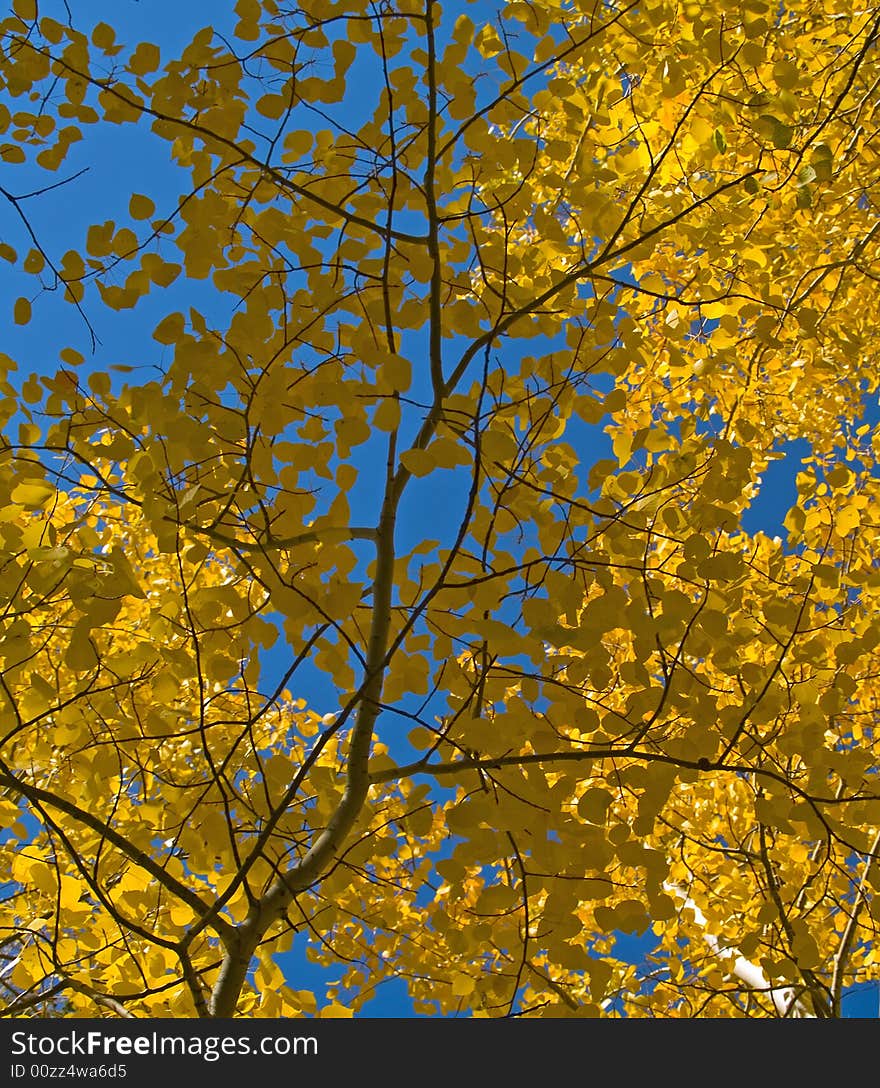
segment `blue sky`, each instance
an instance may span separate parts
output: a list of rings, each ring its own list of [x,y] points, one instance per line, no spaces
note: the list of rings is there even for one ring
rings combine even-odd
[[[87,357],[83,368],[105,369],[119,364],[135,368],[124,379],[135,383],[139,373],[152,377],[165,360],[165,349],[150,336],[157,322],[169,311],[194,306],[221,324],[230,315],[230,298],[218,296],[207,282],[181,279],[166,293],[156,291],[133,310],[114,311],[87,304],[87,312],[99,342],[92,352],[89,332],[74,308],[63,302],[57,293],[38,292],[36,277],[25,280],[5,264],[0,264],[0,296],[7,311],[3,350],[19,362],[22,378],[26,372],[55,373],[61,348],[74,347]],[[106,219],[127,220],[128,199],[133,190],[149,194],[163,212],[163,200],[173,207],[182,182],[168,158],[167,145],[151,136],[145,127],[98,125],[84,131],[85,140],[74,146],[59,174],[59,180],[87,171],[60,188],[28,200],[24,206],[42,245],[55,256],[82,245],[86,225]],[[144,40],[158,43],[166,60],[200,28],[211,23],[219,32],[228,31],[235,21],[231,3],[199,0],[69,0],[78,23],[107,21],[117,29],[119,39],[132,44]],[[746,518],[746,529],[782,534],[782,519],[795,498],[794,476],[807,449],[803,443],[794,443],[767,470],[761,495]],[[408,1016],[412,1012],[403,982],[385,982],[365,1011],[372,1016]],[[319,986],[329,974],[307,962],[299,945],[284,963],[296,988]],[[467,475],[437,474],[436,503],[456,508]],[[878,990],[874,987],[849,995],[846,1013],[851,1016],[877,1016]],[[25,253],[29,247],[21,226],[8,206],[0,222],[0,239]],[[35,319],[25,328],[11,325],[12,301],[26,289],[30,290]],[[335,695],[316,673],[312,691],[296,692],[324,710]],[[420,540],[421,526],[415,510],[401,527],[404,544]],[[17,195],[29,184],[25,170],[4,171],[4,181]],[[353,522],[360,524],[373,520],[367,491],[363,493],[363,520],[359,516],[359,493],[352,496]],[[63,18],[63,2],[44,0],[40,11]],[[597,446],[591,452],[597,457],[606,453]]]

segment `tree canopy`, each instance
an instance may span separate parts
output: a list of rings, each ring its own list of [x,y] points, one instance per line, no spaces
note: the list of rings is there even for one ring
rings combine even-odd
[[[56,373],[4,356],[0,456],[0,852],[6,876],[0,914],[0,1012],[24,1016],[272,1017],[365,1015],[382,980],[405,979],[415,1014],[493,1017],[838,1017],[848,988],[880,978],[880,886],[878,461],[880,8],[827,0],[730,0],[709,6],[678,0],[446,0],[237,0],[232,35],[205,27],[176,55],[37,0],[15,0],[0,26],[1,253],[18,285],[8,317],[51,328],[62,308],[78,317],[74,342],[59,322]],[[73,169],[96,139],[129,127],[143,136],[139,192],[112,193],[113,220],[79,223]],[[161,321],[113,370],[88,361],[102,328],[147,304],[161,306]],[[762,531],[754,519],[768,469],[797,450],[796,502]],[[33,215],[34,199],[65,202],[82,244],[61,253]],[[336,969],[329,989],[315,992],[298,981],[289,949]],[[154,180],[171,164],[175,199]]]

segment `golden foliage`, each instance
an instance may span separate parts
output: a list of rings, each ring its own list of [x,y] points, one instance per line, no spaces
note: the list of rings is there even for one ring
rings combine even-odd
[[[384,978],[405,978],[417,1012],[487,1016],[840,1016],[846,988],[878,977],[878,519],[877,354],[878,10],[825,0],[764,3],[511,2],[476,24],[477,7],[412,0],[384,4],[239,0],[231,40],[203,29],[177,58],[153,43],[121,44],[113,27],[62,25],[20,0],[0,26],[0,153],[7,171],[54,172],[95,127],[140,124],[178,168],[179,200],[155,191],[124,193],[115,220],[82,225],[82,245],[61,255],[29,225],[28,252],[0,251],[21,277],[9,315],[18,326],[51,318],[55,285],[86,324],[167,290],[162,318],[128,363],[158,368],[142,381],[87,367],[79,350],[61,344],[62,370],[15,384],[4,355],[0,476],[0,803],[7,893],[0,909],[5,1013],[160,1016],[335,1016],[361,1009]],[[782,539],[747,528],[767,470],[798,439],[807,450]],[[277,957],[309,936],[312,957],[339,970],[326,995],[299,989]],[[211,316],[190,304],[196,280],[210,284]],[[636,966],[619,946],[629,933],[649,950]],[[28,208],[4,179],[12,214]]]

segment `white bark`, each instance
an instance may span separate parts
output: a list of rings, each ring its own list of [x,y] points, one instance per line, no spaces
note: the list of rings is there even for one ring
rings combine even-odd
[[[771,984],[761,966],[745,958],[736,948],[723,945],[717,936],[709,931],[707,919],[699,907],[683,888],[666,881],[664,888],[680,900],[683,908],[691,911],[698,926],[702,929],[704,941],[722,964],[726,973],[738,979],[751,989],[768,995],[780,1016],[791,1018],[813,1018],[813,1016],[791,987],[778,987]]]

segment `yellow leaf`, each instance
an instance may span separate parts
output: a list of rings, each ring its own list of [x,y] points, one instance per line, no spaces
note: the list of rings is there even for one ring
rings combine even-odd
[[[482,457],[491,461],[502,462],[514,460],[519,450],[515,438],[508,431],[497,428],[490,428],[480,436],[480,452]]]
[[[353,1018],[353,1010],[334,1002],[322,1008],[318,1013],[318,1017],[326,1019],[331,1018],[338,1019]]]
[[[26,325],[31,319],[31,304],[28,299],[21,297],[16,300],[14,307],[14,320],[17,325]]]
[[[59,352],[59,357],[62,362],[66,362],[69,367],[78,367],[84,361],[84,356],[79,354],[79,351],[75,351],[72,347],[64,347]]]
[[[79,881],[70,876],[62,875],[60,883],[60,893],[61,905],[63,909],[75,909],[79,907],[79,903],[83,892],[83,888]]]
[[[87,251],[91,254],[98,257],[108,255],[112,248],[112,237],[114,225],[112,221],[108,221],[101,224],[92,225],[88,230],[86,242]]]
[[[142,76],[156,70],[160,62],[160,52],[158,46],[150,43],[141,43],[137,47],[129,62],[129,69],[136,74]]]
[[[463,465],[471,465],[473,461],[473,453],[461,443],[449,437],[442,437],[434,440],[429,447],[429,452],[434,459],[438,467],[447,468],[453,468]]]
[[[605,822],[607,812],[614,798],[605,790],[597,787],[592,787],[583,793],[578,802],[577,808],[580,816],[589,822],[596,824],[601,824]]]
[[[88,632],[88,628],[84,625],[78,624],[75,628],[64,659],[68,668],[77,673],[92,671],[98,666],[99,660],[97,652]]]
[[[837,514],[835,523],[837,531],[841,536],[845,536],[858,527],[861,521],[860,510],[855,506],[850,504],[841,508]]]
[[[44,507],[56,494],[55,488],[50,484],[42,480],[25,480],[12,490],[11,497],[13,502],[27,507],[38,508]]]
[[[382,378],[387,381],[392,388],[399,392],[406,392],[410,387],[412,379],[412,373],[410,361],[401,355],[390,355],[382,361],[381,366]]]
[[[373,414],[372,423],[377,429],[391,433],[399,427],[401,418],[401,409],[398,399],[391,397],[385,397],[380,402]]]
[[[155,211],[155,204],[149,197],[136,193],[130,198],[129,205],[129,214],[136,220],[144,220],[149,218]]]
[[[415,477],[423,477],[430,473],[436,467],[436,462],[429,450],[414,448],[401,454],[400,460],[404,467]]]
[[[45,266],[45,260],[43,255],[38,249],[31,249],[26,257],[24,261],[24,270],[32,274],[39,274]]]
[[[37,15],[37,5],[36,0],[13,0],[12,9],[23,20],[30,23],[36,19]]]
[[[159,343],[169,345],[178,342],[184,334],[185,320],[183,313],[176,312],[167,316],[154,329],[153,336]]]
[[[284,96],[276,94],[267,94],[260,98],[256,103],[255,107],[258,113],[265,117],[274,120],[280,119],[285,113],[289,106],[289,101]]]
[[[105,23],[101,22],[96,25],[92,33],[92,41],[95,46],[105,52],[112,50],[115,44],[115,32],[113,28]]]

